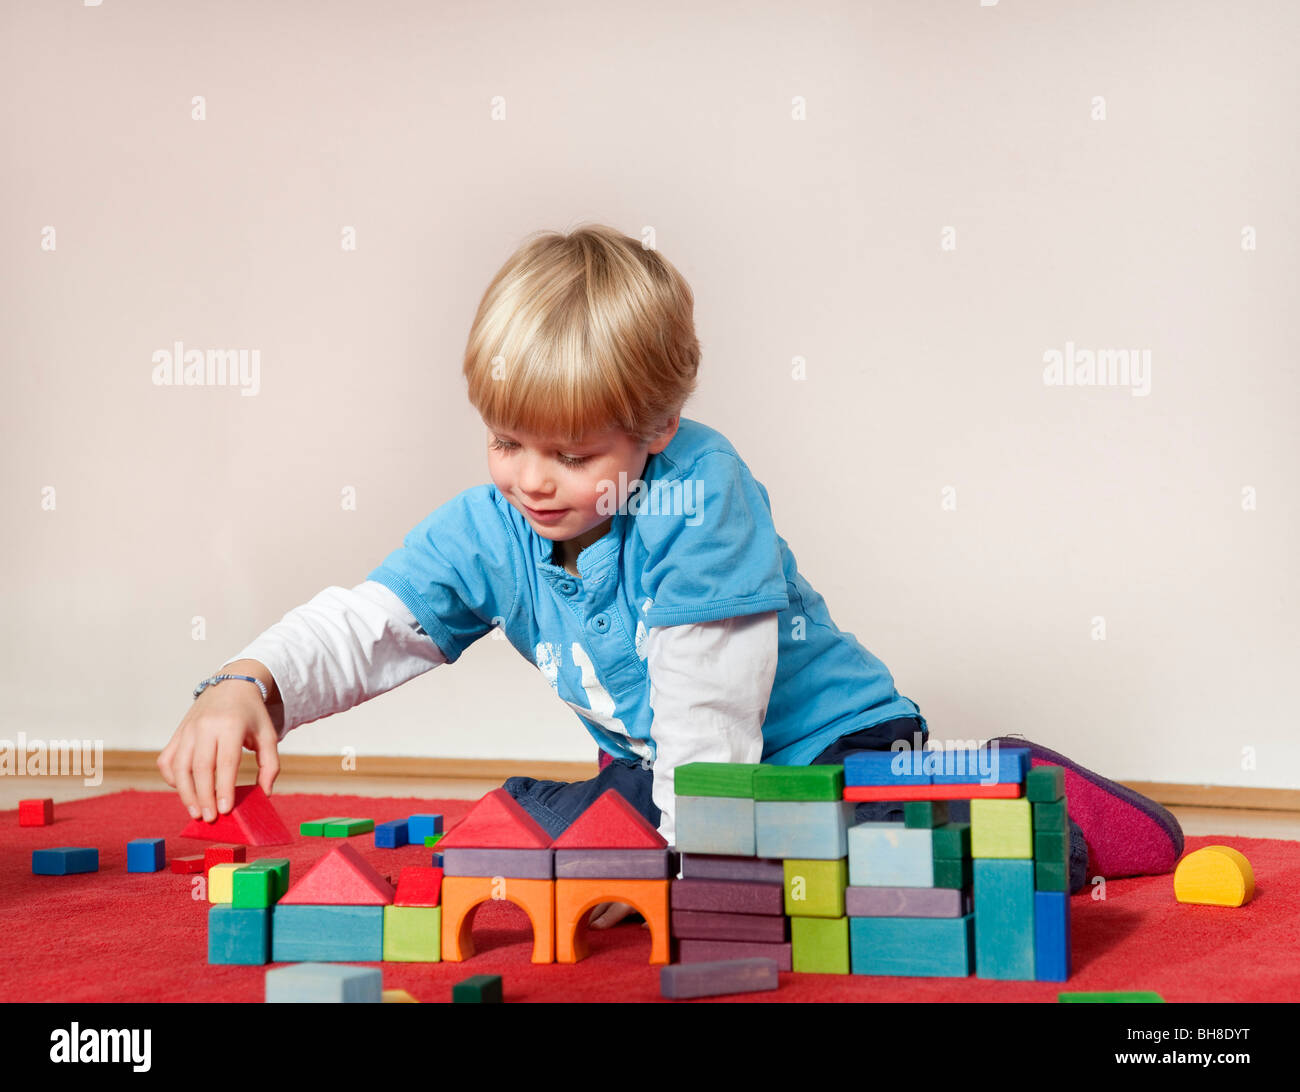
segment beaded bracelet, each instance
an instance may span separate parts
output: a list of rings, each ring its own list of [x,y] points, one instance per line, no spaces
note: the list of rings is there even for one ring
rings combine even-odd
[[[237,679],[255,683],[261,692],[264,703],[268,700],[268,692],[266,686],[257,678],[245,675],[227,674],[219,674],[203,680],[196,688],[193,693],[195,700],[209,686],[228,679]]]

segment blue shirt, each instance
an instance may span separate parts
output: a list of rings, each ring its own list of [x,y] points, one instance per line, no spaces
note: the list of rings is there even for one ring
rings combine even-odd
[[[834,623],[824,601],[798,572],[794,556],[774,527],[768,494],[724,436],[703,424],[681,417],[677,432],[663,452],[647,458],[643,488],[613,517],[607,534],[577,555],[579,578],[552,562],[552,541],[541,536],[492,484],[468,488],[434,511],[369,576],[397,594],[450,662],[498,625],[515,649],[538,667],[604,750],[622,759],[654,758],[649,678],[642,646],[648,629],[778,611],[778,664],[763,728],[763,762],[807,765],[837,738],[887,720],[920,714],[914,703],[899,694],[885,665]]]

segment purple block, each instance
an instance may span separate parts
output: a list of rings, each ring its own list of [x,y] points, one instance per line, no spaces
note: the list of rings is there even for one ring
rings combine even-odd
[[[788,919],[784,916],[732,913],[718,913],[675,909],[671,914],[671,934],[675,937],[687,939],[743,941],[781,943],[790,940]]]
[[[738,942],[682,939],[678,943],[679,963],[700,963],[760,957],[770,958],[776,962],[778,971],[790,972],[792,968],[792,943],[772,943]]]
[[[782,915],[784,911],[784,884],[755,883],[693,879],[673,880],[670,890],[670,905],[673,910],[692,910],[728,913]]]
[[[783,861],[779,859],[746,858],[712,855],[684,854],[682,858],[682,873],[684,878],[767,883],[784,883]]]
[[[850,886],[845,889],[846,917],[922,917],[926,918],[959,917],[972,913],[971,889],[943,888]]]
[[[673,874],[670,861],[671,851],[666,849],[555,849],[555,878],[569,878],[669,879]]]
[[[685,999],[772,990],[777,989],[779,984],[777,962],[771,958],[758,957],[704,963],[698,962],[665,966],[661,969],[661,996],[671,999]]]
[[[554,851],[550,849],[516,849],[448,848],[442,852],[444,875],[459,877],[491,877],[498,876],[522,879],[554,879]]]

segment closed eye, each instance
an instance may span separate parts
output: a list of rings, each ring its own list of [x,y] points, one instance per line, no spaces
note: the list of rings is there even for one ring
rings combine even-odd
[[[591,456],[575,457],[557,452],[556,457],[563,465],[574,468],[583,466],[590,460]],[[494,437],[490,445],[492,449],[504,452],[510,452],[518,449],[520,445],[516,442],[504,440]]]

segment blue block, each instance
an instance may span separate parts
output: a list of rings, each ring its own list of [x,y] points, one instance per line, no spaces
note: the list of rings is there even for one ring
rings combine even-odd
[[[236,908],[227,904],[219,904],[211,907],[208,914],[208,964],[258,965],[267,963],[270,959],[271,941],[271,910],[267,908]]]
[[[1034,864],[1033,860],[976,858],[974,862],[974,904],[977,978],[1035,981]]]
[[[98,848],[70,847],[60,847],[32,851],[32,873],[39,875],[62,875],[82,873],[98,872]]]
[[[408,827],[408,843],[423,846],[425,837],[443,833],[443,817],[439,814],[417,814],[409,817],[407,821]]]
[[[755,809],[756,856],[763,858],[790,858],[820,860],[835,859],[847,856],[847,829],[853,821],[855,803],[842,801],[816,802],[786,802],[756,801]]]
[[[1030,753],[1028,748],[999,746],[994,753],[991,748],[967,749],[935,752],[937,759],[932,778],[932,784],[993,784],[1020,783],[1024,781],[1030,765]]]
[[[1066,892],[1036,891],[1034,910],[1035,948],[1035,978],[1039,981],[1066,982],[1071,975],[1070,897]]]
[[[923,769],[923,752],[908,750],[900,751],[861,751],[844,756],[843,763],[846,786],[889,786],[930,784],[931,778]]]
[[[383,906],[328,906],[279,903],[274,907],[272,921],[272,962],[382,962]]]
[[[724,797],[706,797],[679,795],[676,799],[675,843],[679,852],[706,855],[755,856],[756,841],[755,828],[755,801],[748,798]]]
[[[269,970],[265,978],[265,1003],[382,1003],[382,972],[379,968],[339,967],[316,963],[303,963]]]
[[[165,866],[165,846],[163,838],[141,838],[128,842],[127,853],[127,871],[147,873],[160,871]]]
[[[374,829],[374,845],[378,848],[399,848],[409,844],[408,831],[408,820],[394,820],[376,825]]]
[[[847,833],[849,868],[849,882],[850,886],[934,887],[933,837],[931,829],[910,829],[898,822],[865,822],[851,826]]]
[[[432,867],[443,869],[444,867],[444,861],[443,854],[439,853],[434,853],[432,856]]]
[[[971,973],[974,953],[975,918],[972,913],[956,918],[857,917],[849,919],[851,960],[851,973],[886,976],[965,977]]]

